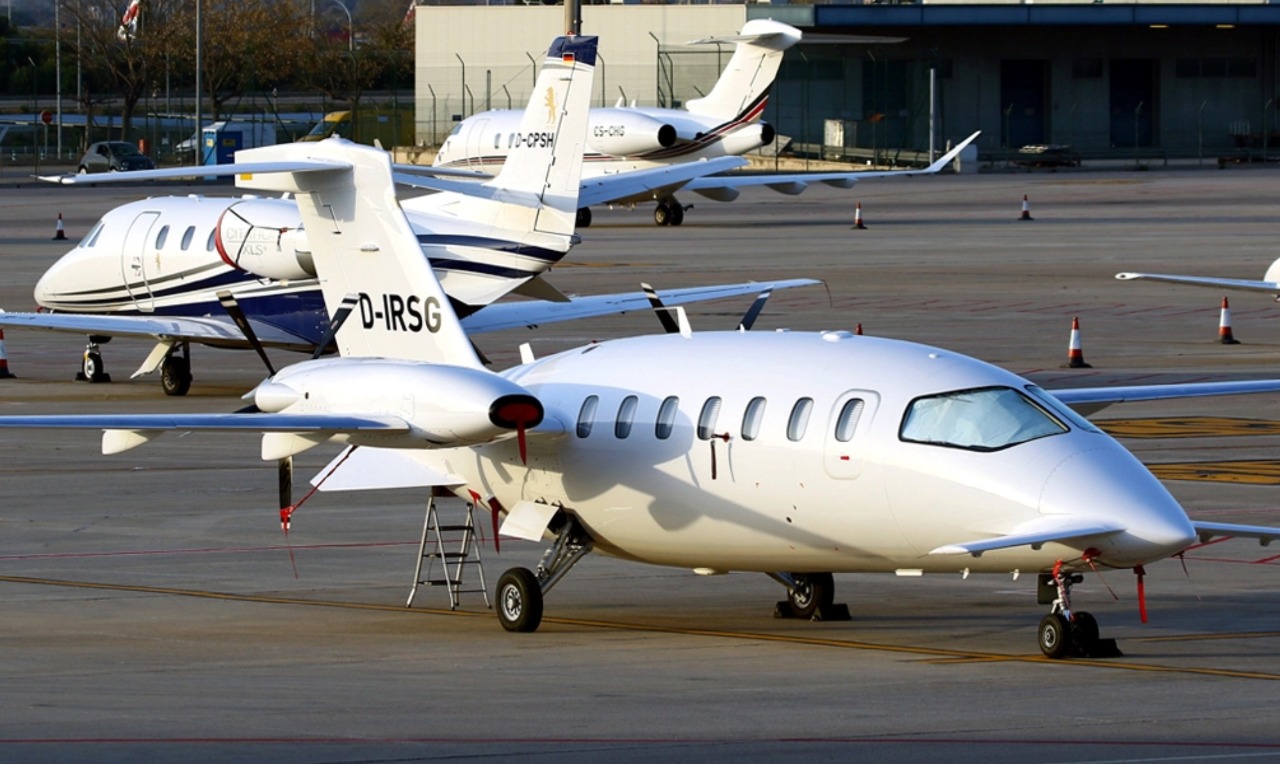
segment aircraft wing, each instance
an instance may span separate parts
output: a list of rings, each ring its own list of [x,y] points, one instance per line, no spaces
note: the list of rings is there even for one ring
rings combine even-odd
[[[1117,273],[1115,278],[1119,280],[1147,280],[1223,289],[1270,293],[1280,295],[1280,283],[1270,281],[1230,279],[1221,278],[1127,272]]]
[[[85,414],[0,417],[0,428],[45,428],[150,431],[174,430],[235,431],[306,433],[365,432],[405,433],[409,431],[409,425],[398,417],[316,413],[312,414],[286,413],[176,413],[172,414]]]
[[[1193,526],[1202,543],[1207,542],[1215,536],[1241,537],[1258,539],[1263,546],[1269,545],[1272,541],[1280,539],[1280,528],[1261,526],[1238,525],[1234,524],[1192,521]]]
[[[929,555],[948,555],[969,554],[977,558],[988,551],[1029,545],[1036,549],[1047,543],[1064,542],[1092,536],[1112,534],[1124,530],[1124,526],[1115,523],[1074,516],[1047,516],[1032,522],[1024,524],[1011,533],[977,540],[941,546],[930,551]]]
[[[1215,396],[1280,392],[1280,379],[1219,382],[1064,389],[1048,391],[1058,400],[1085,415],[1090,415],[1110,405],[1118,403]]]
[[[814,183],[822,183],[841,188],[850,188],[858,181],[871,179],[933,174],[939,172],[954,160],[958,154],[981,134],[978,130],[926,168],[910,170],[858,171],[845,172],[732,174],[703,177],[691,181],[684,187],[712,199],[720,201],[732,201],[742,188],[764,186],[789,195],[799,194]]]
[[[251,345],[229,316],[184,317],[176,316],[123,316],[113,315],[0,311],[0,327],[31,328],[93,335],[147,337],[160,340],[177,339],[192,341],[215,346],[246,348]],[[314,345],[302,338],[268,324],[251,320],[253,329],[264,346],[276,347],[305,352],[313,349]]]
[[[747,165],[747,161],[741,157],[732,156],[689,162],[649,169],[585,178],[581,182],[578,205],[585,207],[607,203],[617,203],[625,201],[651,199],[656,191],[670,193],[687,186],[690,182]]]
[[[569,302],[550,303],[541,301],[502,302],[490,305],[462,320],[463,327],[469,333],[483,333],[598,316],[619,314],[634,310],[651,310],[648,294],[642,291],[572,298]],[[658,292],[663,304],[669,307],[779,289],[815,285],[822,282],[812,279],[791,279],[775,281],[756,282],[667,290]]]

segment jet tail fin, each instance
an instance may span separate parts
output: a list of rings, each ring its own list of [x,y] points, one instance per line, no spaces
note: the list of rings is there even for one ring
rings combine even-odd
[[[242,161],[296,159],[322,160],[331,163],[331,169],[238,175],[238,187],[295,194],[327,309],[336,316],[347,294],[357,294],[357,307],[335,335],[340,355],[359,357],[388,357],[481,368],[479,359],[421,249],[415,233],[397,201],[390,157],[386,152],[333,137],[320,142],[286,144],[239,152]]]
[[[765,107],[769,91],[776,77],[784,51],[801,40],[800,31],[788,25],[768,19],[753,19],[745,24],[740,34],[731,38],[695,41],[701,43],[732,41],[737,43],[734,53],[711,92],[705,97],[688,101],[686,107],[690,113],[731,121],[751,122],[759,118]]]

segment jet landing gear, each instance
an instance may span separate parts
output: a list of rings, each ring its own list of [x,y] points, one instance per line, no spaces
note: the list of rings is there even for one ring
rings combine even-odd
[[[1089,658],[1118,657],[1122,655],[1113,639],[1100,639],[1097,621],[1090,613],[1071,610],[1069,596],[1071,586],[1084,580],[1081,573],[1062,573],[1060,562],[1051,574],[1040,574],[1038,581],[1038,599],[1041,604],[1051,604],[1051,612],[1041,620],[1038,630],[1038,644],[1043,654],[1052,659],[1061,659],[1072,655]]]
[[[166,355],[160,366],[160,373],[162,388],[167,396],[183,396],[188,393],[193,379],[190,369],[189,343],[183,342],[180,347],[176,346]]]
[[[535,572],[524,568],[513,568],[506,571],[498,581],[495,596],[497,614],[504,629],[513,632],[532,632],[537,630],[542,618],[544,597],[573,566],[592,549],[592,540],[574,517],[566,515],[554,542],[544,555]]]
[[[90,335],[82,357],[81,367],[75,376],[76,381],[86,381],[92,383],[104,383],[112,381],[110,375],[106,373],[104,364],[99,345],[109,342],[111,338],[107,336]]]
[[[673,197],[658,202],[654,212],[654,222],[660,226],[678,226],[682,224],[685,210],[693,207],[684,207]]]
[[[769,576],[787,588],[787,599],[776,603],[774,614],[777,618],[794,618],[818,621],[845,621],[852,620],[847,605],[834,603],[834,581],[831,573],[768,573]]]

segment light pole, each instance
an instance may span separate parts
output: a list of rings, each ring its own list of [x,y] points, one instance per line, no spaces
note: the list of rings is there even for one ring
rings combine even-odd
[[[332,0],[332,2],[341,8],[347,16],[348,20],[348,41],[349,53],[353,52],[354,32],[352,16],[347,6],[340,0]]]

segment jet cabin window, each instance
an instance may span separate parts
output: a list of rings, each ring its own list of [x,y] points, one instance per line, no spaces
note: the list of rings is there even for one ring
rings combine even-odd
[[[620,439],[624,439],[629,436],[633,425],[638,403],[638,397],[634,395],[629,395],[624,398],[620,405],[617,418],[615,425],[615,436]]]
[[[721,405],[721,397],[710,397],[704,404],[699,416],[697,431],[697,437],[701,440],[709,440],[713,437],[716,423]]]
[[[655,425],[655,438],[662,440],[668,439],[672,434],[678,410],[679,399],[675,396],[669,396],[661,403]]]
[[[586,398],[580,410],[576,428],[576,433],[579,438],[585,438],[590,435],[594,421],[595,415],[599,400],[598,396],[592,395]]]
[[[813,404],[813,398],[800,398],[793,407],[788,423],[787,434],[788,439],[794,442],[799,441],[804,438]]]
[[[744,413],[742,428],[742,438],[747,441],[755,440],[758,436],[765,409],[766,399],[762,397],[755,397],[749,403]]]
[[[915,399],[907,408],[900,431],[900,438],[905,441],[953,447],[979,451],[994,451],[1032,440],[1066,432],[1068,428],[1060,419],[1019,391],[1009,388],[984,388],[952,392]]]
[[[211,252],[215,251],[215,240],[217,232],[217,227],[210,231],[209,235],[206,242],[206,251]]]
[[[184,233],[181,242],[181,250],[185,251],[188,250],[195,232],[195,226],[189,226]]]
[[[855,431],[864,406],[863,399],[851,399],[844,404],[838,416],[834,434],[837,441],[843,443],[851,440]]]
[[[155,242],[155,247],[157,250],[162,249],[167,239],[170,226],[166,225],[162,227],[157,235]]]

